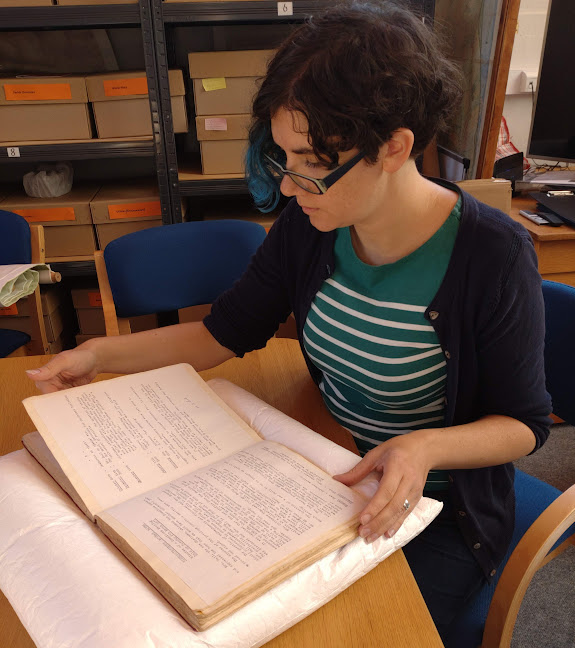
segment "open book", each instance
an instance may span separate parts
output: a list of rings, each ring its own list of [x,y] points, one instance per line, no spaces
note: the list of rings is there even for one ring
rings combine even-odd
[[[119,549],[195,629],[204,630],[290,576],[357,536],[358,518],[367,500],[360,494],[338,482],[302,456],[276,442],[263,440],[207,386],[191,366],[182,364],[25,399],[24,404],[39,432],[24,436],[23,444]]]

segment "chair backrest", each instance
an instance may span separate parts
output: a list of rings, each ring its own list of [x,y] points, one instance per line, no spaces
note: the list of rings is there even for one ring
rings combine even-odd
[[[222,220],[184,223],[152,228],[125,235],[109,243],[104,250],[105,264],[117,315],[122,318],[175,310],[185,307],[211,303],[240,277],[254,253],[266,236],[265,229],[257,223],[237,220]]]
[[[0,210],[0,264],[5,265],[31,263],[31,240],[30,227],[27,221],[21,216],[12,212]]]
[[[545,343],[545,365],[547,388],[552,398],[554,415],[574,425],[575,422],[575,287],[555,282],[543,280],[543,293],[545,305],[545,322],[546,326]]]

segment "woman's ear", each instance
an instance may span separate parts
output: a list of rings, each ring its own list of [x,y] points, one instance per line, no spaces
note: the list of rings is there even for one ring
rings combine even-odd
[[[400,128],[393,132],[390,139],[380,148],[380,154],[379,158],[382,164],[382,169],[388,173],[393,173],[399,170],[410,157],[413,148],[414,140],[414,135],[412,131],[406,128]]]

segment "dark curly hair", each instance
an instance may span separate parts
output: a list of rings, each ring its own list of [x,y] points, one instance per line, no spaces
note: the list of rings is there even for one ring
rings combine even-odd
[[[316,156],[330,168],[338,167],[338,152],[356,148],[364,152],[368,163],[375,163],[381,145],[388,141],[395,130],[404,127],[413,131],[415,138],[412,156],[420,155],[435,135],[445,130],[461,96],[461,76],[458,68],[444,56],[441,42],[421,16],[395,1],[394,0],[345,2],[311,17],[284,41],[271,61],[253,104],[253,119],[249,136],[250,143],[246,165],[249,188],[260,211],[270,211],[278,204],[279,188],[265,162],[264,153],[277,157],[281,154],[271,138],[271,118],[281,108],[304,113],[309,126],[308,138]]]

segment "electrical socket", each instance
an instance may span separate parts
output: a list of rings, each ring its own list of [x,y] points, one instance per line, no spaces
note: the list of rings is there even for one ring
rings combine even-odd
[[[525,93],[530,92],[535,92],[537,87],[537,74],[532,73],[523,71],[522,70],[520,78],[520,91]]]

